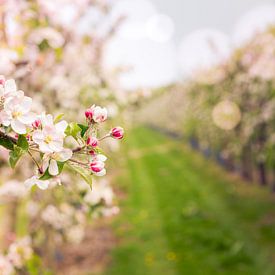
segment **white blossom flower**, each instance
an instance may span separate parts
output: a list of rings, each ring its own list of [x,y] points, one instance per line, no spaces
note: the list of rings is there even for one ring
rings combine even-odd
[[[37,185],[40,189],[45,190],[47,189],[49,185],[49,181],[47,180],[41,180],[37,177],[39,176],[34,176],[29,179],[27,179],[24,183],[26,187],[30,189],[32,186]]]
[[[49,153],[60,152],[63,150],[63,146],[65,134],[64,135],[65,130],[67,127],[68,123],[64,120],[54,124],[52,115],[46,115],[42,114],[41,119],[42,126],[42,130],[35,130],[33,134],[33,141],[37,144],[39,145],[39,149],[44,153]]]
[[[102,199],[106,205],[112,205],[114,194],[112,189],[108,183],[109,182],[105,181],[101,180],[102,181],[95,181],[93,184],[93,191],[89,190],[85,196],[84,197],[84,201],[89,204],[92,205],[99,204]]]
[[[15,96],[7,98],[4,103],[4,109],[1,111],[0,116],[0,122],[5,126],[11,126],[14,132],[18,133],[19,134],[24,134],[28,131],[26,126],[32,124],[35,119],[35,114],[31,112],[30,111],[32,103],[32,99],[29,97],[24,96],[24,92],[20,91],[18,91]]]
[[[1,79],[0,86],[0,98],[4,98],[4,99],[10,96],[15,95],[15,94],[17,90],[16,84],[14,79],[5,80],[4,76],[1,75],[0,78]]]
[[[27,236],[27,237],[24,238],[17,241],[13,243],[9,246],[8,255],[7,254],[8,259],[12,262],[15,267],[20,268],[24,265],[25,262],[29,260],[32,256],[33,255],[33,251],[31,247],[31,238]]]
[[[63,149],[62,151],[53,153],[48,153],[44,155],[43,159],[43,163],[42,168],[44,172],[49,168],[49,170],[48,170],[50,175],[55,176],[59,174],[58,166],[57,161],[60,162],[64,162],[68,160],[72,157],[72,150],[68,149]]]
[[[0,255],[0,274],[3,275],[10,275],[14,274],[14,269],[11,263],[8,258],[2,255]]]
[[[67,215],[66,213],[62,213],[58,208],[53,205],[48,205],[44,210],[41,215],[42,220],[47,223],[54,227],[56,229],[69,228],[67,227],[71,226],[72,221],[70,220],[72,219],[71,215]]]
[[[97,123],[104,122],[107,118],[107,110],[106,108],[102,108],[99,106],[95,106],[93,109],[93,120]]]
[[[23,186],[21,182],[14,180],[10,180],[12,181],[9,181],[0,186],[0,199],[1,201],[5,201],[16,200],[21,198],[27,195],[27,191],[25,187]]]
[[[78,244],[82,242],[85,236],[85,228],[81,225],[75,225],[73,226],[68,228],[65,233],[68,240],[70,242],[74,244]]]

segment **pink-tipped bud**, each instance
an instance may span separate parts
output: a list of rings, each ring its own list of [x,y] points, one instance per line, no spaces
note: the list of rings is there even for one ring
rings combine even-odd
[[[86,142],[88,146],[95,147],[99,146],[98,145],[98,139],[95,137],[88,137],[87,142]]]
[[[95,150],[90,150],[89,153],[90,155],[95,156],[96,154]]]
[[[41,125],[41,120],[37,119],[32,123],[32,127],[36,129],[38,129]]]
[[[2,75],[0,75],[0,85],[4,86],[5,82],[5,77]]]
[[[32,138],[30,134],[27,134],[26,137],[27,140],[30,141],[31,141]]]
[[[104,169],[105,165],[103,161],[98,161],[96,160],[90,163],[90,168],[93,172],[98,173],[102,171]]]
[[[90,108],[85,111],[85,116],[88,120],[92,121],[93,117],[93,109]]]
[[[111,132],[111,136],[116,139],[122,139],[124,135],[124,129],[121,127],[116,127],[112,129]]]

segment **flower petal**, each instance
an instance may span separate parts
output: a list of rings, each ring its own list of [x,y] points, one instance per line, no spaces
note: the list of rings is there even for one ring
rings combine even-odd
[[[24,113],[30,112],[28,111],[30,110],[32,103],[32,98],[24,96],[21,101],[20,104],[20,110]]]
[[[15,93],[17,89],[16,84],[14,79],[10,79],[6,81],[5,84],[5,92],[6,94],[11,93]]]
[[[19,134],[25,134],[26,132],[26,127],[23,123],[16,119],[14,120],[12,120],[11,123],[11,127],[13,130],[15,132]]]
[[[36,176],[34,176],[30,178],[25,181],[24,184],[26,187],[30,189],[34,184],[35,186],[35,182]]]
[[[97,156],[96,154],[96,159],[99,161],[105,162],[107,159],[107,157],[102,154],[98,154]]]
[[[62,133],[63,134],[66,129],[68,125],[68,123],[64,120],[61,121],[56,124],[55,125],[57,131]]]
[[[58,167],[56,160],[51,159],[50,161],[49,170],[50,175],[54,176],[58,175],[59,172]]]
[[[102,169],[100,172],[94,173],[96,176],[105,176],[106,174],[106,169]]]
[[[53,141],[49,143],[49,147],[52,151],[53,152],[58,152],[62,151],[63,147],[63,140],[58,140],[60,141],[55,140],[57,141]]]
[[[63,151],[57,153],[56,156],[55,160],[56,159],[58,161],[64,162],[68,160],[72,157],[72,150],[68,149],[66,149],[62,150]]]
[[[38,180],[37,178],[36,183],[36,185],[42,190],[46,190],[47,189],[49,185],[49,181],[45,180],[46,181]]]
[[[42,169],[44,173],[47,169],[49,165],[49,159],[50,161],[49,156],[49,154],[45,154],[43,158],[42,165]]]
[[[26,113],[19,117],[18,116],[18,120],[25,124],[30,124],[34,122],[36,118],[36,115],[34,113],[30,112],[28,113]]]
[[[33,136],[32,138],[35,143],[39,144],[43,142],[44,140],[44,135],[42,131],[40,130],[36,130],[35,132],[34,130]]]

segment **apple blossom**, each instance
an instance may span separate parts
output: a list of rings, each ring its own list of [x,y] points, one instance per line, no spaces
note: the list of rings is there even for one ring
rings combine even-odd
[[[7,256],[8,258],[15,267],[19,268],[23,267],[24,263],[29,260],[32,256],[33,255],[33,251],[31,247],[31,241],[30,237],[26,237],[24,238],[19,240],[13,243],[9,246],[8,254]]]
[[[124,129],[121,127],[116,127],[112,129],[111,132],[111,136],[116,139],[122,139],[124,135]]]
[[[97,136],[98,125],[96,123],[104,122],[107,118],[107,109],[94,105],[85,111],[86,124],[79,124],[75,122],[68,123],[64,120],[60,120],[64,114],[57,115],[54,120],[53,115],[44,113],[38,115],[31,112],[32,99],[25,96],[23,91],[17,91],[16,85],[13,80],[6,80],[0,76],[0,90],[2,93],[3,108],[0,112],[0,139],[6,141],[0,144],[10,151],[9,158],[9,163],[13,169],[18,161],[24,154],[28,154],[35,165],[38,173],[25,181],[25,185],[29,188],[36,185],[43,190],[47,189],[52,182],[60,183],[60,179],[55,177],[61,173],[65,164],[83,177],[91,185],[91,175],[102,176],[106,174],[105,163],[107,158],[103,155],[99,153],[98,143],[109,137],[113,137],[120,140],[123,136],[123,129],[119,127],[114,128],[106,134],[101,137]],[[64,148],[65,142],[70,141],[79,146],[73,149]],[[70,137],[67,141],[66,137]]]
[[[15,95],[15,94],[17,90],[16,84],[14,80],[13,79],[5,80],[5,77],[1,75],[0,78],[0,97],[3,100],[9,96]]]
[[[14,274],[14,269],[11,263],[8,258],[2,255],[0,255],[0,274],[3,275],[10,275]]]
[[[30,189],[32,186],[36,185],[42,190],[46,190],[49,186],[49,181],[47,180],[41,180],[37,177],[39,176],[34,176],[29,179],[27,179],[24,183],[26,187]]]
[[[27,131],[27,126],[32,124],[35,119],[35,114],[31,112],[30,111],[32,103],[32,99],[29,97],[24,96],[24,92],[20,91],[18,91],[15,96],[9,97],[5,100],[4,104],[4,108],[0,113],[0,121],[4,126],[8,126],[10,125],[14,132],[15,132],[19,134],[25,134]]]
[[[99,106],[95,106],[93,109],[93,119],[96,123],[100,123],[105,121],[107,118],[107,110],[106,108],[102,108]]]
[[[88,109],[85,111],[85,115],[88,120],[92,122],[93,120],[96,123],[100,123],[105,121],[107,118],[107,109],[102,107],[93,105]]]
[[[49,174],[53,176],[55,176],[59,174],[58,163],[56,162],[64,162],[68,160],[72,157],[72,150],[68,149],[63,149],[62,151],[53,153],[48,153],[44,155],[43,160],[42,168],[44,172],[48,169],[49,169]]]
[[[59,152],[63,150],[63,146],[64,140],[65,135],[64,132],[68,124],[65,120],[62,121],[55,124],[54,125],[53,118],[51,115],[42,115],[41,118],[42,129],[35,130],[32,137],[34,142],[39,145],[39,149],[44,153],[48,153]]]

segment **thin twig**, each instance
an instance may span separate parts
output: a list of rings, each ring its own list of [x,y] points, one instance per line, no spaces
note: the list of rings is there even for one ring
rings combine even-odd
[[[37,167],[40,174],[44,174],[43,173],[42,169],[36,160],[33,156],[31,152],[29,151],[31,150],[28,150],[28,154],[29,154],[32,160],[33,160]]]

